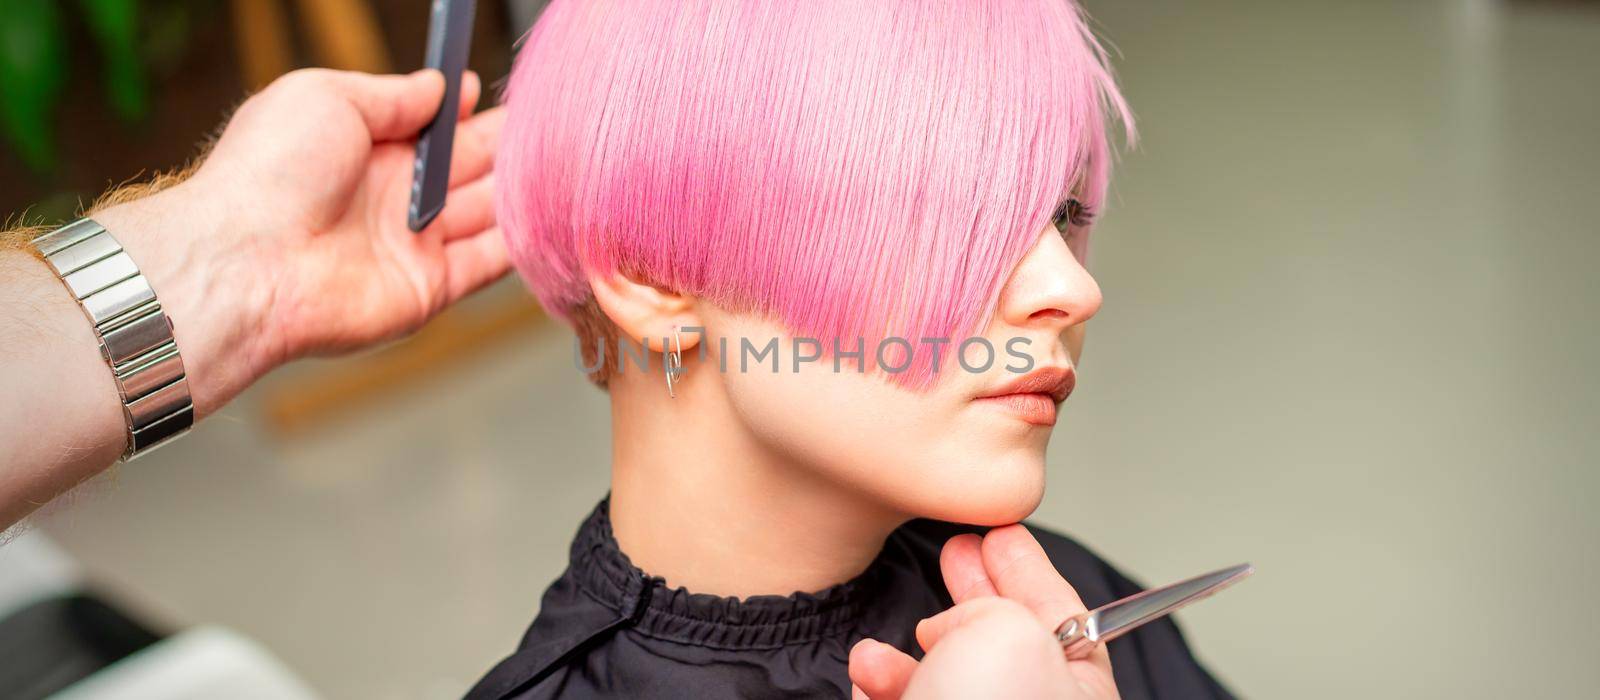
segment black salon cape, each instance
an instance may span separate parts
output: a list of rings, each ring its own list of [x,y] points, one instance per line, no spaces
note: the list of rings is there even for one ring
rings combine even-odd
[[[670,588],[633,566],[612,537],[607,500],[603,500],[580,528],[571,548],[569,567],[544,594],[539,613],[514,653],[496,666],[467,693],[470,700],[545,698],[849,698],[848,655],[852,645],[867,635],[921,658],[914,634],[917,622],[952,605],[937,564],[942,546],[953,535],[985,529],[926,520],[914,521],[892,532],[879,556],[861,576],[817,593],[724,598]],[[1169,618],[1148,625],[1108,645],[1121,698],[1228,698],[1232,696],[1195,661],[1175,624]],[[1069,538],[1029,525],[1050,558],[1090,608],[1130,595],[1142,588]]]

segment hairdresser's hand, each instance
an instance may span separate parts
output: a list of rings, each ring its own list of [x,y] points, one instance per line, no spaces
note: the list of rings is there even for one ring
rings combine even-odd
[[[415,138],[436,112],[444,93],[444,79],[437,71],[384,76],[316,69],[289,73],[243,103],[226,126],[210,154],[192,178],[155,195],[93,214],[117,236],[145,271],[172,318],[198,412],[208,414],[271,368],[302,355],[352,350],[410,332],[451,303],[505,274],[509,263],[492,208],[492,160],[504,111],[498,108],[470,117],[481,91],[478,77],[469,73],[464,81],[447,208],[420,235],[406,228]]]
[[[956,698],[973,697],[1114,699],[1118,697],[1107,652],[1102,646],[1086,659],[1068,661],[1052,635],[1053,628],[1066,618],[1086,610],[1073,588],[1061,577],[1031,533],[1018,524],[992,530],[986,536],[962,535],[947,543],[940,559],[943,577],[957,605],[918,624],[917,639],[927,653],[920,663],[889,645],[866,639],[852,650],[849,673],[858,695],[878,700],[901,698]]]
[[[121,244],[154,289],[173,330],[197,417],[209,415],[275,366],[304,354],[354,349],[413,330],[450,303],[504,274],[508,258],[494,221],[490,170],[502,116],[499,108],[464,120],[457,130],[448,205],[420,236],[405,226],[415,137],[442,104],[445,80],[437,71],[390,77],[310,69],[291,73],[243,103],[193,177],[165,189],[134,185],[111,194],[114,203],[90,212]],[[81,309],[47,267],[0,236],[0,297],[11,303],[0,310],[0,344],[8,353],[0,368],[0,531],[64,491],[110,465],[128,444],[122,406]],[[481,83],[469,74],[461,92],[466,115],[478,99]]]

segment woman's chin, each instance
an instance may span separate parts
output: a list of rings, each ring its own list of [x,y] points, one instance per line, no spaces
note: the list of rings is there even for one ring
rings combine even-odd
[[[952,485],[939,489],[942,493],[925,495],[920,506],[912,511],[923,517],[978,526],[1000,526],[1018,522],[1032,514],[1042,500],[1045,482],[1043,465],[995,465],[990,469],[985,469],[976,484],[971,478],[959,479]]]
[[[1035,511],[1042,499],[1042,488],[1033,493],[1017,493],[1008,498],[996,498],[984,503],[975,503],[965,512],[964,517],[948,519],[952,521],[981,526],[1002,526],[1018,522],[1028,517]]]

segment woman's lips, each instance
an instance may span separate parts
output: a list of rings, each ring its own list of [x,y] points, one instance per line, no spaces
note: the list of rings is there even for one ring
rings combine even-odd
[[[989,404],[1005,410],[1031,424],[1043,426],[1053,426],[1057,418],[1057,406],[1067,398],[1075,387],[1076,377],[1075,371],[1069,366],[1047,366],[1038,369],[1004,383],[974,400],[979,403]]]
[[[1017,393],[982,397],[974,400],[979,403],[988,404],[1009,412],[1028,423],[1041,426],[1054,426],[1057,418],[1057,404],[1049,394],[1035,392],[1033,393]]]

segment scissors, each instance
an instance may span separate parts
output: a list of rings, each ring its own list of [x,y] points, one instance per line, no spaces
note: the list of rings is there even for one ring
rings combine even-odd
[[[1147,623],[1165,616],[1189,604],[1213,594],[1253,573],[1253,565],[1240,564],[1172,584],[1161,588],[1151,589],[1069,618],[1058,627],[1055,633],[1069,659],[1086,658],[1095,648]]]

